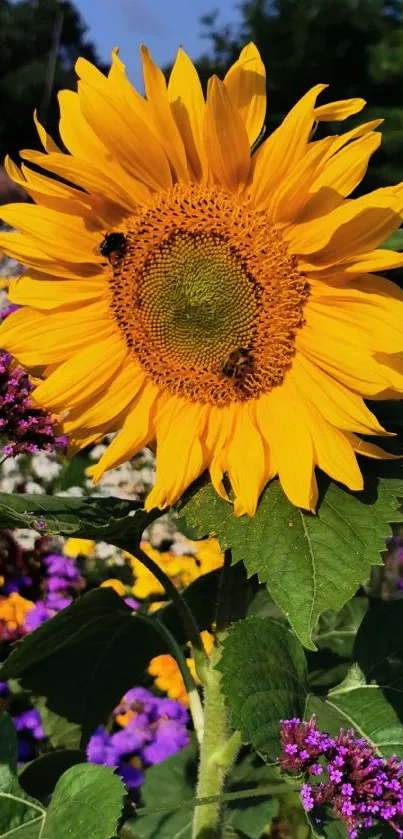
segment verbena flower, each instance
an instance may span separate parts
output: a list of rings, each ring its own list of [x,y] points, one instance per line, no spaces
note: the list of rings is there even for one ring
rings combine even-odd
[[[283,770],[305,774],[305,782],[301,789],[301,798],[305,810],[309,812],[321,805],[331,806],[334,815],[344,823],[351,839],[358,837],[361,830],[383,822],[388,824],[399,836],[403,836],[403,763],[393,756],[385,759],[378,756],[376,748],[363,738],[357,738],[353,730],[345,731],[341,729],[337,737],[332,737],[327,733],[318,731],[314,715],[307,723],[297,718],[280,721],[280,735],[282,750],[279,762]]]
[[[15,591],[5,597],[0,597],[0,641],[10,641],[15,640],[25,634],[26,630],[25,622],[30,612],[34,607],[34,604]]]
[[[50,414],[33,403],[31,396],[33,388],[25,371],[15,365],[10,354],[0,351],[0,440],[8,441],[3,444],[3,453],[8,456],[14,456],[18,454],[35,453],[41,450],[51,451],[57,446],[63,443],[62,437],[56,435],[54,418]]]
[[[9,299],[23,308],[9,316],[0,328],[0,343],[24,365],[44,368],[46,378],[33,393],[37,404],[53,412],[69,412],[64,426],[74,451],[112,431],[119,431],[91,472],[96,482],[104,471],[124,462],[149,443],[157,442],[156,483],[146,499],[147,509],[171,505],[206,467],[217,492],[226,499],[225,474],[233,489],[235,515],[254,514],[261,490],[277,473],[290,502],[313,511],[317,505],[316,466],[354,491],[364,483],[354,453],[382,458],[382,450],[356,435],[382,434],[382,428],[362,399],[398,398],[403,394],[402,330],[403,292],[389,281],[372,274],[403,265],[403,255],[377,247],[401,225],[403,188],[390,187],[350,200],[380,142],[377,119],[340,135],[311,139],[315,122],[343,119],[362,110],[364,99],[351,99],[317,106],[317,98],[326,86],[318,83],[299,100],[278,128],[258,145],[266,112],[265,71],[256,47],[249,43],[224,78],[209,80],[206,102],[194,65],[180,48],[168,82],[143,46],[145,99],[130,85],[116,50],[107,77],[84,59],[77,60],[78,92],[60,92],[62,152],[38,122],[37,127],[46,152],[23,151],[24,170],[7,160],[7,171],[38,203],[3,206],[2,219],[20,232],[0,234],[0,247],[33,269],[10,283]]]

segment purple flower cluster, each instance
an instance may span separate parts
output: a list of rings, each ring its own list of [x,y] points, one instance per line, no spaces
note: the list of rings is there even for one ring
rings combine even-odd
[[[188,712],[181,703],[165,698],[158,698],[144,688],[138,687],[128,691],[114,713],[115,723],[123,727],[110,733],[101,725],[90,739],[87,748],[87,759],[93,763],[114,767],[129,788],[133,790],[142,784],[144,777],[143,769],[147,766],[157,764],[186,746],[189,742],[188,723]]]
[[[39,744],[46,740],[46,735],[42,726],[40,714],[38,710],[34,708],[30,708],[26,710],[16,714],[12,718],[17,734],[18,756],[18,762],[23,763],[34,759],[37,755],[37,749]]]
[[[30,397],[33,387],[25,371],[18,367],[8,353],[0,350],[0,434],[9,441],[3,447],[3,451],[6,456],[13,456],[24,453],[35,453],[41,450],[52,451],[56,446],[65,445],[65,438],[57,437],[55,433],[55,419],[45,411],[34,406]]]
[[[60,554],[50,554],[43,559],[43,563],[46,569],[46,577],[44,581],[45,595],[43,600],[37,601],[34,607],[27,615],[25,621],[25,630],[30,631],[35,629],[45,621],[72,602],[72,591],[76,591],[82,587],[83,582],[78,569],[74,560]]]
[[[372,827],[376,821],[386,822],[399,836],[403,838],[403,764],[394,757],[384,759],[376,756],[376,748],[363,738],[356,738],[353,730],[345,731],[341,729],[335,738],[318,730],[314,715],[308,723],[297,718],[280,721],[280,735],[282,750],[279,762],[283,770],[305,774],[306,780],[300,791],[304,810],[309,811],[320,805],[331,805],[334,815],[346,825],[350,839],[357,839],[360,829]]]

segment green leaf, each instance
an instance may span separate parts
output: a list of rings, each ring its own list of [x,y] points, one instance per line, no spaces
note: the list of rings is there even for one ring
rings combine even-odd
[[[41,833],[41,839],[78,839],[79,837],[95,839],[110,839],[115,836],[122,808],[123,798],[126,792],[122,781],[114,774],[113,770],[106,767],[89,764],[80,764],[68,769],[58,781],[47,812],[44,826]]]
[[[314,641],[319,649],[327,648],[331,650],[339,656],[345,658],[350,658],[352,654],[353,646],[358,629],[368,609],[368,600],[364,597],[356,597],[345,604],[340,611],[336,613],[329,611],[325,612],[321,617],[316,631],[314,635]]]
[[[381,247],[384,249],[388,249],[398,251],[403,251],[403,229],[401,228],[394,233],[386,240],[382,243]]]
[[[32,703],[39,711],[44,732],[51,746],[55,749],[66,749],[73,750],[78,748],[81,737],[81,729],[79,725],[71,722],[64,717],[57,714],[50,710],[46,703],[45,697],[36,697],[30,696]]]
[[[197,775],[196,757],[197,753],[197,747],[195,741],[192,744],[161,763],[151,767],[146,771],[145,780],[141,792],[142,805],[150,809],[178,805],[195,797],[195,791]],[[120,834],[121,839],[130,839],[135,837],[142,839],[190,839],[193,816],[193,808],[189,807],[170,812],[158,813],[136,817],[128,821],[123,827]]]
[[[15,729],[10,717],[6,712],[0,712],[0,837],[4,836],[13,831],[13,839],[37,839],[44,815],[44,809],[39,803],[28,796],[21,787],[17,778],[17,737]]]
[[[403,727],[396,711],[386,698],[382,689],[375,684],[369,685],[356,663],[350,670],[342,683],[330,691],[326,699],[322,700],[310,695],[305,714],[308,719],[312,713],[316,713],[318,727],[328,731],[333,735],[337,734],[340,728],[356,730],[357,736],[363,736],[376,745],[379,753],[385,757],[396,754],[399,758],[403,758]]]
[[[14,527],[35,529],[43,535],[59,534],[83,538],[104,540],[113,544],[115,539],[133,538],[137,535],[139,539],[145,528],[161,513],[157,510],[147,514],[138,502],[110,497],[93,498],[40,495],[14,495],[1,493],[0,498],[0,528],[10,528]]]
[[[77,764],[86,762],[86,757],[85,752],[75,749],[58,749],[42,755],[24,766],[19,775],[19,781],[25,792],[36,799],[45,800],[52,794],[59,779],[64,772],[71,767]]]
[[[125,790],[123,783],[110,768],[88,764],[75,765],[62,774],[57,783],[48,810],[37,801],[26,794],[20,785],[16,773],[17,743],[16,733],[9,715],[2,711],[0,715],[0,837],[13,835],[13,839],[77,839],[79,837],[91,837],[91,839],[110,839],[115,836]],[[61,759],[66,766],[66,759],[55,755],[47,755],[46,760],[59,761],[58,774],[61,770]],[[33,768],[35,763],[40,775],[39,762],[45,760],[43,756],[24,771],[33,775]],[[36,782],[41,783],[37,776]]]
[[[143,787],[141,804],[150,809],[179,806],[195,798],[197,771],[197,749],[194,741],[191,745],[159,764],[147,770]],[[171,839],[190,839],[192,833],[193,805],[186,808],[145,815],[139,815],[125,823],[120,833],[120,839]],[[278,810],[278,803],[276,799],[252,797],[229,802],[224,807],[223,817],[226,835],[231,828],[252,839],[259,839],[265,827],[271,823]],[[272,772],[264,763],[257,765],[258,757],[249,754],[233,769],[225,791],[230,793],[247,788],[252,788],[254,783],[264,784],[273,779]]]
[[[142,679],[143,672],[152,657],[169,651],[158,632],[143,624],[140,615],[134,615],[121,598],[111,589],[96,589],[84,595],[15,645],[7,661],[0,669],[2,679],[19,679],[23,688],[39,697],[38,709],[44,712],[44,726],[53,746],[77,747],[77,726],[82,727],[82,742],[85,742],[99,724],[105,721],[124,693]],[[213,571],[192,583],[184,594],[201,630],[210,628],[214,618],[219,572]],[[174,605],[169,603],[154,616],[165,625],[181,644],[188,640],[180,617]]]
[[[222,673],[222,686],[229,708],[233,727],[240,730],[244,742],[251,743],[264,759],[274,760],[279,753],[279,719],[301,715],[305,704],[307,689],[307,675],[305,655],[301,646],[286,626],[273,619],[248,618],[233,625],[224,641],[222,655],[218,668]]]
[[[23,688],[39,695],[46,696],[47,704],[52,711],[72,722],[82,725],[85,742],[100,722],[104,722],[123,694],[138,681],[152,656],[169,651],[157,631],[148,621],[146,625],[139,614],[133,614],[121,598],[112,589],[98,589],[86,594],[27,636],[15,647],[1,670],[1,679],[19,678]]]
[[[391,532],[390,523],[402,521],[403,517],[396,499],[403,496],[403,478],[380,478],[368,473],[365,492],[352,494],[334,483],[323,483],[321,502],[316,516],[305,513],[291,504],[282,491],[278,481],[272,481],[264,492],[255,517],[235,518],[231,506],[218,497],[208,483],[178,505],[180,513],[197,533],[199,538],[209,533],[215,533],[223,549],[232,548],[233,563],[243,561],[250,576],[257,574],[260,582],[265,584],[274,600],[283,610],[300,640],[310,649],[316,649],[311,637],[320,616],[327,608],[337,612],[354,594],[362,583],[368,578],[371,565],[381,565],[380,553],[384,548],[384,540]]]

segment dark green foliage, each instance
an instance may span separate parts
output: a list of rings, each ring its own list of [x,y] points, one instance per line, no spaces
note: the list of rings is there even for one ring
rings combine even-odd
[[[43,100],[48,58],[51,47],[57,7],[55,0],[9,2],[11,0],[0,0],[0,156],[2,160],[7,152],[15,157],[21,148],[40,147],[32,117],[35,108],[40,111]],[[76,83],[74,68],[75,61],[80,55],[97,63],[97,56],[94,46],[86,39],[86,26],[74,4],[71,0],[63,3],[63,21],[59,54],[55,76],[55,92],[61,88],[74,88]],[[57,136],[58,111],[55,93],[51,101],[51,107],[48,117],[48,128]]]

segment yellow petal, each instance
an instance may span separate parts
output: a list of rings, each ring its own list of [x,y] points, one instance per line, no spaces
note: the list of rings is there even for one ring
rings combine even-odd
[[[210,167],[218,182],[232,192],[238,192],[248,181],[250,166],[250,156],[249,143],[245,127],[231,101],[224,85],[215,75],[209,80],[204,129],[204,139]]]
[[[256,413],[261,433],[273,451],[277,464],[279,477],[282,488],[293,505],[315,512],[317,500],[317,489],[314,471],[315,464],[313,443],[309,429],[300,416],[300,407],[301,401],[287,376],[281,385],[258,399],[256,406]]]
[[[104,472],[123,463],[132,457],[152,439],[152,409],[158,394],[157,388],[149,382],[146,383],[131,405],[126,418],[120,431],[110,444],[98,463],[86,471],[92,477],[95,483],[99,481]]]
[[[320,142],[315,144],[309,144],[304,155],[290,172],[276,187],[270,195],[268,192],[266,203],[266,211],[274,223],[281,223],[294,222],[310,198],[310,189],[320,167],[328,145]],[[329,138],[328,143],[332,143]]]
[[[96,398],[85,408],[81,407],[75,411],[71,411],[63,425],[66,435],[82,426],[95,427],[100,424],[111,421],[121,413],[137,395],[145,382],[146,374],[131,358],[126,358],[123,366],[106,388],[102,388],[102,394],[97,394]]]
[[[15,356],[20,363],[27,366],[38,366],[62,362],[93,342],[116,334],[114,325],[104,304],[98,302],[87,306],[76,308],[69,307],[67,311],[47,313],[25,307],[10,315],[0,327],[0,346]]]
[[[224,82],[230,98],[246,129],[251,147],[259,136],[262,130],[266,111],[266,77],[265,68],[257,48],[253,43],[249,43],[242,50],[239,58],[232,66],[224,78]]]
[[[352,448],[345,433],[327,423],[313,404],[308,404],[302,396],[300,403],[301,419],[309,428],[313,441],[315,463],[328,475],[335,480],[339,481],[353,491],[360,491],[363,487],[363,479]]]
[[[170,397],[164,404],[161,412],[157,406],[155,416],[155,427],[157,443],[156,476],[155,485],[147,497],[145,505],[145,510],[150,510],[156,507],[162,509],[174,503],[188,486],[199,476],[204,469],[206,464],[202,443],[202,438],[209,411],[209,406],[196,403],[191,403],[176,397]]]
[[[27,235],[12,232],[0,233],[0,245],[8,255],[14,258],[21,263],[32,266],[37,271],[57,277],[63,277],[75,279],[80,276],[85,277],[96,276],[99,272],[99,264],[82,262],[78,265],[69,264],[59,259],[53,258],[40,249]]]
[[[380,447],[374,444],[364,440],[351,433],[346,433],[346,436],[355,452],[360,455],[362,455],[376,459],[389,460],[399,459],[403,455],[395,455],[385,451]]]
[[[72,262],[95,261],[95,251],[100,239],[100,232],[89,232],[81,218],[74,217],[39,206],[20,203],[22,204],[9,204],[2,208],[2,219],[11,226],[15,227],[22,232],[30,235],[47,252],[56,258],[67,259]]]
[[[379,146],[381,142],[381,134],[371,132],[345,146],[338,154],[332,156],[325,164],[318,178],[312,184],[310,192],[316,192],[322,188],[330,188],[345,196],[349,195],[361,181],[366,172],[370,157]]]
[[[392,269],[403,265],[403,253],[396,252],[391,250],[383,249],[377,249],[361,255],[358,260],[351,263],[344,268],[347,274],[364,274],[368,272],[378,272]]]
[[[54,279],[48,280],[40,279],[31,273],[26,273],[21,276],[10,281],[8,295],[10,302],[20,305],[25,305],[40,309],[53,309],[65,307],[66,305],[94,300],[105,294],[105,285],[102,277],[95,280],[78,279],[74,280],[58,280]]]
[[[366,100],[359,98],[353,98],[349,99],[335,101],[315,108],[314,115],[315,121],[341,121],[361,111],[366,104]]]
[[[168,97],[165,77],[161,70],[152,60],[146,46],[141,46],[141,54],[143,65],[144,83],[148,106],[158,135],[170,161],[176,173],[177,180],[182,183],[189,183],[189,176],[185,151],[181,136],[172,114]]]
[[[366,434],[387,434],[376,418],[366,406],[362,398],[347,388],[298,352],[294,358],[292,369],[293,381],[301,396],[318,409],[326,421],[340,430],[352,430]]]
[[[46,131],[39,121],[36,108],[33,115],[34,121],[38,134],[40,140],[44,148],[47,153],[56,152],[60,152],[60,149],[50,136]]]
[[[180,47],[171,72],[168,85],[168,98],[171,105],[172,113],[182,139],[194,180],[198,181],[207,174],[207,160],[203,140],[203,131],[205,104],[203,92],[198,74],[192,62],[184,51]]]
[[[45,155],[39,152],[30,151],[21,153],[23,158],[70,181],[85,190],[92,196],[108,200],[121,207],[127,212],[131,209],[137,210],[139,203],[148,203],[150,196],[150,192],[144,184],[137,184],[126,176],[126,184],[129,189],[124,189],[121,181],[109,177],[108,171],[103,171],[94,164],[65,154],[51,154]],[[81,198],[86,198],[85,193]]]
[[[55,412],[74,408],[86,402],[103,389],[119,371],[125,360],[127,353],[127,347],[116,338],[112,339],[108,339],[94,343],[90,346],[85,348],[59,366],[57,370],[53,373],[33,391],[32,398],[39,404]]]
[[[208,423],[205,434],[205,445],[210,463],[209,467],[210,477],[214,488],[218,495],[226,501],[230,501],[223,483],[223,479],[225,471],[225,455],[228,441],[230,440],[235,425],[236,411],[236,407],[233,403],[222,408],[215,406],[211,406]]]
[[[137,180],[156,190],[167,189],[173,184],[168,161],[164,149],[156,137],[150,130],[146,123],[119,104],[118,100],[108,99],[96,89],[83,82],[79,82],[78,90],[81,110],[88,123],[95,133],[101,137],[110,154],[120,162],[133,179]]]
[[[258,427],[250,404],[242,403],[237,406],[235,422],[233,432],[229,441],[226,456],[227,472],[235,495],[234,510],[236,517],[245,514],[251,516],[255,514],[259,497],[267,481],[268,465],[268,449]],[[245,461],[245,452],[247,452],[247,468]]]
[[[315,225],[310,222],[295,225],[284,230],[284,236],[288,239],[291,252],[303,255],[310,255],[309,263],[323,266],[335,264],[376,247],[400,226],[403,207],[402,197],[392,188],[383,188],[353,200],[347,201],[331,212],[316,220]],[[301,264],[302,271],[309,260],[305,259]]]
[[[322,84],[311,89],[294,107],[285,118],[281,124],[262,145],[253,157],[253,180],[250,191],[251,197],[255,205],[263,209],[266,205],[269,195],[279,180],[292,169],[306,152],[308,140],[312,129],[316,99],[319,93],[327,87]]]
[[[403,393],[403,377],[402,373],[397,372],[376,360],[371,353],[368,347],[357,342],[352,343],[344,338],[340,341],[340,329],[336,338],[333,334],[326,334],[324,339],[324,333],[311,325],[307,324],[297,333],[296,344],[297,349],[306,356],[315,364],[339,381],[361,396],[375,398],[391,387]]]

